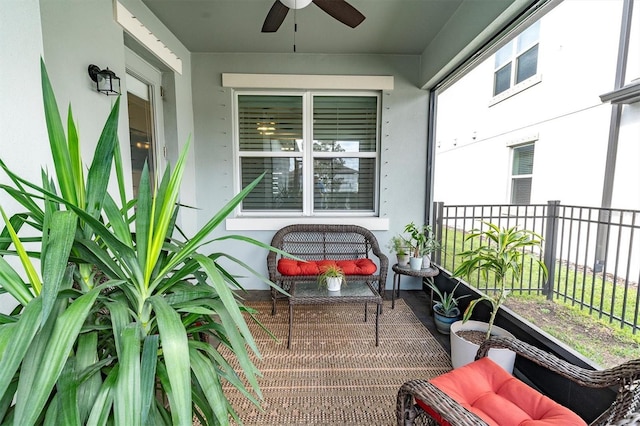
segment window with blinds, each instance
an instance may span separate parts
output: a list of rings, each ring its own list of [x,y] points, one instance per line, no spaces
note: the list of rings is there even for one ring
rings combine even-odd
[[[512,178],[511,181],[511,203],[522,205],[530,204],[531,196],[532,178],[534,154],[534,144],[519,146],[513,148]]]
[[[379,98],[378,93],[329,95],[307,92],[299,95],[259,94],[237,94],[237,108],[239,167],[240,180],[243,188],[265,171],[265,176],[261,182],[243,202],[241,212],[261,214],[271,212],[278,214],[320,215],[352,212],[372,215],[376,214],[378,171]]]

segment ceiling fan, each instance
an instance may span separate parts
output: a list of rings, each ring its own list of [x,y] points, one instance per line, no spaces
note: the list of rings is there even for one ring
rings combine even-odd
[[[287,14],[290,9],[301,9],[307,6],[312,2],[325,12],[337,20],[352,28],[358,26],[365,18],[365,16],[344,0],[276,0],[267,15],[262,28],[262,32],[276,32],[283,22]]]

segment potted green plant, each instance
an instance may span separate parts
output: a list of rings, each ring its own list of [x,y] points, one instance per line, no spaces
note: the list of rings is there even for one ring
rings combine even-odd
[[[323,266],[320,268],[321,272],[318,277],[318,282],[321,287],[326,287],[328,291],[340,291],[345,276],[344,272],[340,267],[335,264],[329,264]]]
[[[437,297],[439,301],[433,304],[434,320],[437,331],[443,334],[450,334],[450,330],[451,324],[455,322],[461,318],[461,313],[458,307],[459,300],[470,295],[455,296],[455,292],[461,282],[459,281],[450,293],[441,291],[435,284],[433,277],[429,277],[425,280],[427,285]]]
[[[431,254],[439,250],[440,248],[440,244],[436,238],[433,232],[431,225],[423,225],[423,231],[425,238],[424,243],[422,249],[423,260],[422,267],[427,268],[431,266]]]
[[[425,232],[426,230],[426,226],[417,226],[413,221],[405,226],[404,232],[408,233],[411,237],[408,239],[411,248],[410,267],[413,270],[419,270],[422,268],[424,247],[426,243],[427,237]]]
[[[189,239],[182,238],[176,227],[180,180],[186,165],[187,144],[172,171],[167,170],[156,185],[151,184],[147,166],[143,170],[137,200],[126,200],[118,138],[119,97],[114,103],[96,147],[90,167],[82,165],[80,143],[70,108],[66,134],[45,68],[41,62],[43,97],[55,178],[43,171],[41,185],[20,178],[1,160],[0,165],[8,177],[0,186],[23,210],[10,217],[0,208],[5,227],[0,234],[0,286],[18,305],[0,320],[0,424],[120,424],[191,425],[195,417],[203,425],[228,424],[230,418],[238,418],[222,390],[223,379],[239,389],[250,401],[259,405],[258,371],[247,355],[259,352],[242,314],[245,309],[231,290],[241,286],[219,262],[223,257],[244,267],[242,261],[207,247],[205,255],[200,248],[228,238],[268,247],[243,236],[225,236],[212,240],[208,236],[256,185],[258,179],[246,187]],[[226,344],[237,357],[239,375],[206,339]],[[106,190],[110,181],[117,183],[118,191],[115,198]],[[24,271],[16,271],[9,257],[18,258]]]
[[[473,344],[476,350],[480,343],[494,334],[506,334],[506,331],[494,326],[494,322],[499,309],[506,299],[509,293],[508,282],[512,280],[516,283],[520,282],[522,278],[522,268],[526,261],[534,268],[538,268],[544,280],[547,275],[547,267],[533,251],[541,249],[542,237],[533,231],[521,229],[517,226],[509,227],[500,227],[499,225],[483,221],[483,229],[475,229],[465,237],[465,242],[475,239],[479,240],[475,246],[458,254],[463,260],[454,270],[453,276],[464,278],[479,277],[486,282],[492,285],[495,289],[492,294],[484,294],[479,298],[471,301],[464,313],[462,321],[452,324],[451,331],[452,361],[456,358],[454,367],[466,364],[472,360],[475,355],[474,348],[469,349],[474,352],[471,360],[458,349],[465,340],[459,337],[465,326],[481,332],[482,337]],[[483,302],[488,302],[491,306],[490,318],[488,323],[469,321],[476,306]],[[506,370],[512,370],[513,360],[506,359],[505,364],[511,366]]]
[[[410,245],[405,238],[401,235],[395,235],[390,241],[388,245],[389,251],[396,253],[398,266],[405,267],[408,265],[410,256],[409,253],[410,249]]]

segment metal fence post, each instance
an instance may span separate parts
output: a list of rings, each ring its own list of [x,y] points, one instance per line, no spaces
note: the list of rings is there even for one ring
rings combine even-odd
[[[438,243],[440,247],[440,250],[436,250],[434,254],[434,262],[439,265],[441,265],[441,251],[443,246],[442,242],[443,224],[443,216],[444,202],[433,202],[433,211],[434,219],[433,223],[435,236]]]
[[[560,200],[548,201],[546,219],[543,262],[547,268],[548,274],[547,280],[543,287],[543,294],[546,294],[548,300],[552,300],[553,296],[555,279],[556,255],[558,225],[559,213],[558,208],[560,204]]]

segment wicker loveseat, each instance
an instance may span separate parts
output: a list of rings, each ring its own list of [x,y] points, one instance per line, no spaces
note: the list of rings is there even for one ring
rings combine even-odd
[[[463,377],[458,377],[458,387],[465,390],[461,393],[466,393],[468,387],[477,386],[464,368],[481,366],[490,348],[507,348],[515,351],[517,355],[524,357],[582,386],[594,388],[602,388],[611,387],[617,389],[617,395],[610,407],[590,425],[617,425],[640,424],[640,417],[637,412],[640,408],[640,359],[631,361],[610,369],[596,371],[580,368],[530,345],[512,338],[493,337],[482,344],[474,362],[439,377],[458,372],[463,373]],[[469,410],[475,410],[479,407],[476,403],[472,408],[466,408],[430,381],[424,380],[412,380],[402,384],[397,397],[397,419],[398,425],[440,424],[462,426],[474,426],[487,425],[490,423]],[[514,410],[510,400],[500,404],[493,403],[489,408],[497,414],[488,416],[495,420],[501,416],[500,411]],[[556,419],[527,420],[521,424],[564,425],[572,423]],[[541,396],[526,399],[530,402],[535,400],[536,409],[540,406],[539,401],[549,398]],[[437,377],[434,382],[442,386]],[[545,409],[543,415],[547,415],[549,411]],[[558,406],[562,408],[554,412],[568,409]],[[497,421],[490,424],[502,424]],[[531,388],[532,393],[538,393]]]
[[[299,224],[285,227],[276,232],[271,242],[272,246],[301,259],[313,262],[327,260],[340,261],[351,260],[355,265],[366,263],[374,267],[360,269],[367,270],[368,274],[360,274],[358,267],[344,278],[348,281],[368,281],[378,288],[380,295],[384,297],[388,266],[388,258],[381,251],[377,240],[373,233],[365,228],[353,225],[311,224]],[[299,263],[303,267],[301,273],[293,274],[282,274],[282,263],[279,268],[279,262],[288,262],[288,258],[270,250],[267,259],[267,265],[270,280],[284,290],[289,292],[292,282],[317,281],[317,273],[305,274],[304,262]],[[282,295],[276,289],[271,289],[274,315],[276,308],[276,299]]]

